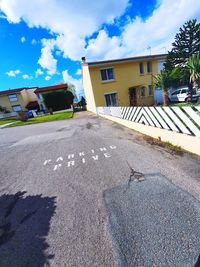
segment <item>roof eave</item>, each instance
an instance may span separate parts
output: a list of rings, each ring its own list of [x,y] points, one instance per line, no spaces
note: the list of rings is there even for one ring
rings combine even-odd
[[[148,59],[165,59],[167,55],[168,54],[159,54],[157,55],[141,56],[137,57],[125,58],[121,59],[107,60],[103,61],[89,62],[86,64],[90,67],[94,67],[103,66],[114,64],[121,64],[133,62],[137,62],[141,60]]]

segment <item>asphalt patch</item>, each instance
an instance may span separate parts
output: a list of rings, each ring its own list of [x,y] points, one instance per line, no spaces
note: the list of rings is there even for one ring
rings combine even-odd
[[[174,266],[189,267],[194,266],[198,258],[200,250],[200,203],[192,196],[174,185],[162,176],[155,175],[146,177],[142,183],[135,182],[131,182],[127,189],[127,184],[104,191],[104,198],[109,220],[109,230],[111,234],[119,265],[124,267],[129,266],[137,267],[142,266],[148,267],[152,266],[161,267]]]

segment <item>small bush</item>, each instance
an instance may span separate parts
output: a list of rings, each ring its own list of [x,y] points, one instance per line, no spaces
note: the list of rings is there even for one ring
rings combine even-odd
[[[19,115],[19,119],[23,122],[26,122],[28,119],[28,115],[26,111],[21,111],[17,114]]]

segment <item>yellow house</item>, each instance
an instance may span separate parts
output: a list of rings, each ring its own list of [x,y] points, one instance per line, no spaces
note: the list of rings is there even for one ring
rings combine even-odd
[[[37,97],[35,93],[34,92],[36,88],[21,88],[17,89],[14,89],[2,91],[0,91],[0,106],[6,109],[7,111],[12,112],[18,112],[24,110],[22,111],[29,109],[33,109],[38,107]]]
[[[160,72],[165,61],[166,54],[144,56],[120,59],[95,62],[87,62],[83,56],[82,61],[82,75],[83,83],[87,104],[87,108],[88,110],[96,113],[96,107],[103,106],[148,106],[154,104],[153,87],[153,76]]]

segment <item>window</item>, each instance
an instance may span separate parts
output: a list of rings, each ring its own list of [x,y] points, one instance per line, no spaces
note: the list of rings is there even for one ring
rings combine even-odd
[[[152,85],[148,85],[148,95],[152,95],[153,93]]]
[[[152,65],[151,61],[148,61],[147,64],[147,73],[151,73],[152,71]]]
[[[140,91],[140,94],[143,98],[145,95],[145,87],[142,87]]]
[[[38,94],[38,98],[41,100],[43,100],[42,94]]]
[[[14,112],[18,112],[22,110],[21,106],[19,105],[14,105],[16,106],[12,106],[12,108]]]
[[[110,94],[105,94],[106,106],[117,106],[117,93],[112,93]]]
[[[160,73],[164,66],[165,61],[161,60],[159,61],[158,62],[158,73]]]
[[[174,92],[171,94],[174,95],[180,94],[181,90],[178,90]]]
[[[140,63],[139,66],[140,75],[141,74],[145,73],[144,72],[143,65],[143,63]]]
[[[114,80],[114,73],[113,68],[108,68],[106,69],[102,69],[101,72],[101,77],[102,81],[105,81]]]
[[[186,89],[182,89],[181,93],[184,94],[182,93],[187,93],[189,91]]]
[[[10,102],[14,102],[18,100],[17,97],[17,95],[15,94],[12,94],[8,95],[8,97]]]
[[[195,95],[197,94],[197,92],[195,88],[193,88],[192,94]],[[188,94],[188,89],[187,92]]]

